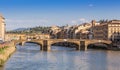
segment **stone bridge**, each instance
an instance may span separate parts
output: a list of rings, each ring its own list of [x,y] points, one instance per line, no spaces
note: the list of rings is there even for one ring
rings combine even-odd
[[[88,45],[97,43],[101,43],[105,44],[109,47],[111,46],[109,45],[113,42],[105,40],[87,40],[73,39],[42,39],[36,40],[32,39],[34,40],[14,40],[14,43],[15,45],[19,43],[19,44],[24,45],[24,43],[29,42],[39,44],[41,48],[40,49],[40,50],[49,51],[51,50],[51,45],[57,43],[62,42],[66,42],[73,43],[79,46],[75,47],[77,51],[78,50],[87,50]]]

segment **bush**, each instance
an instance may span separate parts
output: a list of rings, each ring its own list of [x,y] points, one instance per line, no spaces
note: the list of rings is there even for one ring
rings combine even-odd
[[[3,51],[7,48],[9,47],[7,46],[0,48],[0,54],[5,52]]]

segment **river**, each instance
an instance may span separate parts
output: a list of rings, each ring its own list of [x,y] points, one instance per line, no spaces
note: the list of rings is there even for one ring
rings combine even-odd
[[[56,46],[52,46],[52,50],[50,52],[40,51],[40,49],[39,45],[27,43],[26,42],[25,46],[19,46],[18,44],[16,52],[10,57],[3,67],[0,67],[0,70],[120,70],[120,51],[116,51],[100,50],[94,50],[90,49],[86,51],[77,51],[73,48],[61,47]]]

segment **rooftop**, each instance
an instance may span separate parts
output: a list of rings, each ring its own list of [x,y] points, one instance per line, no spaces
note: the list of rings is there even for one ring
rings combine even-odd
[[[120,20],[111,20],[110,23],[120,23]]]

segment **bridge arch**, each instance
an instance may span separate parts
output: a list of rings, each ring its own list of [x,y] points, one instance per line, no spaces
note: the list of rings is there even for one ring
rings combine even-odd
[[[30,41],[25,41],[24,44],[27,43],[31,43],[36,44],[42,46],[42,43],[38,42]]]
[[[101,42],[103,43],[91,43],[87,45],[87,49],[91,48],[92,49],[108,49],[109,45],[110,44],[105,43]]]
[[[54,42],[56,43],[52,43],[51,46],[54,45],[59,46],[63,46],[72,48],[76,48],[80,46],[79,45],[75,43],[71,42]]]
[[[41,40],[39,41],[14,41],[14,45],[17,45],[18,44],[23,46],[25,43],[32,43],[40,45],[40,50],[42,50],[43,46],[43,41]]]
[[[55,44],[59,44],[57,43],[62,44],[64,44],[60,46],[67,46],[72,48],[76,48],[78,51],[80,47],[80,45],[79,41],[69,40],[64,40],[66,39],[62,40],[64,39],[60,39],[58,40],[54,40],[48,41],[49,43],[48,42],[49,46],[51,46]]]
[[[86,41],[86,48],[89,48],[91,44],[92,46],[96,44],[102,46],[100,47],[95,46],[96,48],[100,48],[107,49],[110,47],[111,47],[111,43],[113,43],[111,41],[99,40],[95,40],[97,41],[94,40],[90,41]]]

